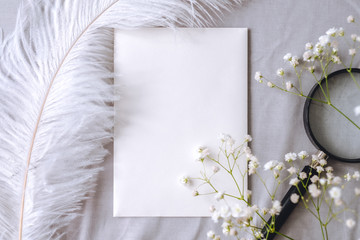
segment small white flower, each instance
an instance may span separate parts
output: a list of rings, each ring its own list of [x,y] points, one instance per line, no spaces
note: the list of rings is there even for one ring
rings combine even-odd
[[[277,164],[275,168],[275,169],[279,171],[283,170],[285,166],[284,163],[281,162]]]
[[[243,149],[243,150],[247,156],[249,159],[252,153],[251,148],[247,146],[246,145]]]
[[[314,73],[315,69],[315,67],[313,66],[309,67],[308,66],[308,70],[310,73]]]
[[[333,187],[329,190],[329,194],[332,199],[340,199],[341,197],[341,188],[339,187]]]
[[[332,41],[330,45],[333,49],[333,53],[337,53],[338,52],[338,48],[339,44],[337,41],[333,41],[333,43]]]
[[[334,202],[336,206],[341,206],[343,203],[344,202],[340,199],[335,199]]]
[[[316,175],[315,175],[310,178],[310,179],[312,183],[317,183],[315,182],[319,181],[319,177]]]
[[[350,56],[354,56],[356,53],[356,49],[352,48],[353,49],[349,49],[349,54]]]
[[[297,177],[296,178],[292,178],[289,182],[290,185],[297,185],[300,181]]]
[[[206,157],[210,155],[210,152],[208,148],[201,146],[200,146],[196,148],[194,152],[194,157],[196,161],[203,161]]]
[[[351,39],[354,41],[356,41],[357,37],[357,35],[355,34],[351,34]]]
[[[222,225],[223,230],[222,231],[225,236],[229,236],[231,227],[231,224],[227,222],[224,222]]]
[[[284,61],[291,61],[292,57],[291,53],[288,53],[283,57]]]
[[[350,229],[351,229],[355,226],[356,222],[352,219],[347,219],[346,222],[346,226]]]
[[[211,230],[207,232],[207,237],[211,239],[214,239],[215,237],[215,233]]]
[[[317,188],[318,187],[314,184],[310,184],[312,185],[309,185],[308,190],[312,197],[315,198],[319,197],[321,194],[321,190]]]
[[[313,44],[309,42],[305,44],[305,50],[312,50],[313,48]]]
[[[290,63],[293,67],[297,67],[299,64],[299,58],[295,56],[293,56],[290,61]]]
[[[339,64],[341,63],[341,61],[339,57],[340,56],[332,55],[331,59],[334,63]]]
[[[333,168],[334,167],[328,166],[325,168],[326,172],[333,172]]]
[[[327,164],[327,161],[324,159],[320,159],[322,160],[319,160],[320,165],[323,167]]]
[[[285,72],[283,68],[279,68],[278,70],[277,68],[276,74],[280,77],[284,76]]]
[[[249,176],[250,176],[256,173],[257,171],[257,169],[255,168],[250,168],[249,166],[248,172]]]
[[[215,173],[219,172],[220,168],[217,166],[213,166],[212,169],[213,173]]]
[[[252,155],[250,158],[248,165],[249,175],[255,174],[258,167],[260,166],[259,163],[258,159],[254,156]]]
[[[324,35],[319,37],[319,41],[320,45],[324,47],[329,44],[330,40],[329,36],[328,35]]]
[[[253,217],[254,211],[255,210],[251,207],[247,207],[243,209],[243,215],[242,217],[247,220]]]
[[[312,155],[312,162],[314,163],[318,163],[319,161],[319,157],[316,155]]]
[[[253,154],[250,158],[251,161],[258,163],[258,160]]]
[[[345,35],[344,29],[341,27],[340,27],[337,32],[337,36],[342,37]]]
[[[327,182],[328,181],[324,178],[321,178],[319,181],[319,182],[321,185],[325,185]]]
[[[347,18],[347,22],[350,23],[354,23],[355,22],[355,18],[351,15],[350,14]]]
[[[219,137],[218,137],[221,142],[225,142],[228,141],[229,137],[230,139],[230,135],[223,133],[219,134]]]
[[[251,208],[253,212],[252,215],[255,211],[256,213],[259,209],[259,207],[257,205],[253,205],[252,207],[251,205]]]
[[[337,34],[337,30],[334,26],[333,28],[330,28],[330,29],[326,31],[326,33],[328,36],[335,37]]]
[[[235,142],[235,141],[229,134],[221,133],[219,136],[219,138],[222,143],[226,143],[227,145],[232,146]]]
[[[276,166],[278,163],[277,161],[269,161],[264,165],[264,169],[265,171],[269,170],[273,170]]]
[[[291,174],[291,175],[296,173],[297,171],[298,170],[294,167],[291,167],[286,170]]]
[[[220,218],[220,212],[219,211],[215,211],[212,213],[212,217],[211,217],[214,222],[217,223]]]
[[[251,135],[246,135],[244,141],[247,142],[251,142],[252,140],[252,139]]]
[[[309,61],[308,62],[312,60],[313,55],[312,51],[309,50],[309,51],[304,52],[303,56],[303,60],[305,61]]]
[[[277,215],[279,215],[280,211],[281,211],[282,207],[280,203],[280,201],[276,200],[273,203],[272,207],[269,211],[269,212],[272,216]]]
[[[187,176],[183,176],[179,178],[180,183],[184,185],[188,185],[192,182],[190,180]]]
[[[242,216],[243,210],[243,208],[238,204],[237,204],[233,206],[232,209],[232,215],[234,218],[238,218]]]
[[[227,219],[222,223],[221,227],[224,228],[230,228],[231,226],[231,221],[227,221]]]
[[[303,179],[307,178],[307,174],[305,172],[301,172],[299,175],[299,177],[301,180],[305,180]]]
[[[291,162],[296,160],[297,158],[297,154],[293,152],[289,152],[291,153],[287,153],[285,156],[285,161],[287,162]]]
[[[286,90],[289,91],[294,87],[293,83],[291,81],[287,81],[285,85],[286,86]]]
[[[350,181],[351,180],[351,176],[350,173],[346,173],[348,174],[344,175],[344,179],[347,181]]]
[[[215,206],[211,205],[209,208],[209,211],[212,213],[216,211],[216,210]]]
[[[227,140],[226,144],[229,146],[233,146],[235,144],[235,140],[231,137]]]
[[[275,86],[272,82],[268,81],[270,82],[267,82],[267,86],[270,88],[274,88]]]
[[[192,194],[194,197],[198,196],[199,194],[200,193],[196,190],[194,190]]]
[[[295,204],[298,203],[299,199],[300,196],[298,194],[294,193],[290,196],[290,198],[291,202]]]
[[[359,105],[355,107],[354,110],[355,116],[359,116],[360,114],[360,105]]]
[[[356,196],[360,196],[360,188],[355,187],[354,191]]]
[[[222,206],[220,209],[220,216],[225,219],[226,218],[230,217],[231,216],[231,212],[229,207],[225,205],[226,206]]]
[[[337,176],[332,179],[332,183],[335,185],[340,185],[342,183],[342,179],[339,177]],[[331,177],[328,178],[331,179]]]
[[[262,74],[260,72],[256,72],[255,75],[255,80],[261,83],[263,78]]]
[[[355,171],[353,175],[352,174],[352,178],[356,180],[357,181],[359,181],[360,177],[360,172],[359,171]]]
[[[245,195],[248,197],[246,198],[250,198],[250,197],[252,193],[252,191],[248,189],[246,190],[245,191]]]
[[[338,53],[338,48],[333,48],[332,50],[332,54],[334,54],[334,55]]]
[[[321,166],[317,166],[316,169],[317,172],[320,173],[324,171],[324,168]]]
[[[231,236],[235,236],[239,234],[238,233],[236,229],[235,228],[231,228],[230,231],[229,235]]]
[[[217,201],[221,201],[219,200],[224,199],[224,192],[219,191],[215,196],[215,198]]]
[[[269,211],[269,209],[267,208],[262,208],[261,211],[263,215],[266,215]]]
[[[254,235],[256,238],[256,239],[260,239],[263,238],[263,233],[262,235],[261,231],[256,231]]]
[[[306,151],[302,151],[299,153],[298,154],[299,159],[303,160],[309,157],[309,155]]]
[[[315,47],[314,54],[317,55],[317,56],[322,54],[324,49],[324,48],[319,42],[317,43],[316,43]]]

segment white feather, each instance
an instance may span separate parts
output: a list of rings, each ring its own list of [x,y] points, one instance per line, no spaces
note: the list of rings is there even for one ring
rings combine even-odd
[[[112,61],[113,33],[112,28],[157,27],[171,27],[180,26],[197,27],[211,24],[214,20],[213,16],[219,16],[222,10],[229,10],[233,2],[229,0],[172,0],[39,0],[23,3],[19,10],[15,31],[0,44],[0,111],[1,115],[0,134],[0,185],[0,239],[60,239],[64,234],[61,230],[78,215],[82,202],[94,188],[101,164],[107,152],[103,146],[112,139],[113,111]],[[242,2],[238,0],[233,3]]]

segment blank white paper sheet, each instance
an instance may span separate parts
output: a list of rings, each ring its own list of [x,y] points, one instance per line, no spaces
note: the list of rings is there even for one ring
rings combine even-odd
[[[195,147],[201,145],[208,147],[217,154],[220,133],[227,133],[237,140],[242,140],[247,133],[247,86],[247,28],[199,28],[195,29],[185,28],[178,29],[152,28],[150,29],[124,30],[115,30],[114,64],[116,76],[115,81],[121,99],[115,103],[114,152],[114,216],[131,217],[164,216],[178,217],[210,216],[209,207],[214,201],[214,195],[193,197],[192,192],[195,185],[186,187],[179,183],[179,177],[185,175],[194,177],[199,176],[202,165],[194,160],[193,153]],[[220,175],[217,179],[218,185],[225,184],[231,188],[232,180]],[[245,171],[247,162],[243,161],[241,168]],[[243,184],[247,187],[247,179]]]

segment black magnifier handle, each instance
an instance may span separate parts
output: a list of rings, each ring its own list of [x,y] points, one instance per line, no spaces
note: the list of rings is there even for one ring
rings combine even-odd
[[[300,183],[295,186],[291,186],[291,187],[283,198],[281,202],[282,208],[279,215],[275,215],[274,220],[271,216],[262,230],[262,233],[265,239],[272,240],[276,236],[275,232],[279,232],[280,229],[286,221],[292,212],[301,200],[301,199],[296,203],[290,202],[291,195],[295,193],[299,195],[300,197],[304,195],[308,186],[311,183],[310,178],[313,176],[318,174],[316,170],[308,165],[303,168],[302,172],[305,172],[307,175],[307,179],[303,180],[303,184]],[[321,150],[317,155],[320,159],[326,157],[326,156]]]

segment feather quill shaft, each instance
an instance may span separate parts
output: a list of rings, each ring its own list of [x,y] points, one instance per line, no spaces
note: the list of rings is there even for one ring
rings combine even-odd
[[[25,172],[22,194],[20,215],[19,228],[19,240],[23,239],[22,238],[23,218],[24,212],[26,185],[27,187],[27,180],[30,163],[33,148],[37,132],[37,131],[44,108],[46,102],[50,91],[53,85],[53,83],[60,70],[63,65],[65,60],[70,53],[73,48],[79,40],[86,32],[93,23],[105,12],[115,4],[119,1],[118,0],[114,2],[104,10],[97,16],[90,23],[81,33],[74,42],[66,53],[50,82],[50,84],[46,93],[45,98],[41,107],[40,111],[33,134],[30,147],[28,154],[26,167]]]
[[[65,235],[61,230],[77,217],[83,201],[91,196],[103,160],[107,152],[104,145],[110,142],[112,137],[113,111],[111,104],[114,99],[112,81],[112,48],[113,34],[110,28],[157,27],[169,27],[182,26],[193,27],[209,25],[215,20],[212,16],[218,17],[222,10],[227,10],[234,4],[242,1],[218,0],[178,0],[174,1],[160,0],[29,0],[20,7],[15,31],[0,43],[0,107],[2,115],[0,127],[0,182],[3,186],[0,190],[0,239],[62,239]]]

